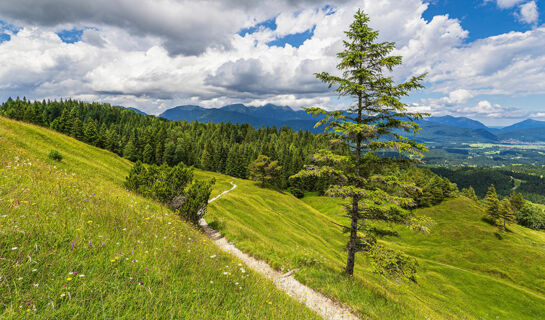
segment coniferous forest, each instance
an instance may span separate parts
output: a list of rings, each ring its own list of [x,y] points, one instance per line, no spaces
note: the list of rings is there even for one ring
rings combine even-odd
[[[165,163],[172,166],[181,163],[210,171],[222,173],[241,178],[247,178],[249,164],[261,155],[267,156],[278,163],[282,170],[278,176],[272,183],[281,188],[286,188],[289,177],[302,169],[305,162],[314,151],[327,146],[327,137],[323,135],[314,135],[307,131],[294,131],[288,128],[254,128],[247,124],[238,125],[227,123],[218,124],[178,121],[174,122],[157,117],[141,115],[132,110],[107,104],[89,103],[71,100],[51,101],[30,101],[24,99],[10,99],[1,105],[0,114],[6,117],[48,127],[100,148],[106,149],[133,161],[159,165]]]

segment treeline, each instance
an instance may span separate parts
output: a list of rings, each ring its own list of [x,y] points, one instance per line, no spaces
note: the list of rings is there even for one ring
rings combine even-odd
[[[174,166],[180,163],[210,171],[228,174],[235,177],[249,178],[248,165],[260,155],[266,155],[273,161],[278,161],[278,165],[282,168],[275,183],[281,188],[288,187],[288,178],[299,171],[314,151],[326,146],[328,137],[301,131],[296,132],[286,127],[279,129],[275,127],[257,129],[245,124],[239,125],[228,123],[215,124],[179,121],[175,122],[156,117],[139,114],[132,110],[100,103],[88,103],[72,100],[50,101],[32,101],[11,98],[0,106],[0,115],[50,128],[95,146],[109,150],[132,161],[160,165],[164,163]]]
[[[545,180],[543,176],[539,175],[509,170],[510,169],[498,168],[466,167],[451,168],[441,167],[432,167],[431,170],[437,174],[446,178],[455,183],[461,188],[467,188],[472,187],[479,198],[484,198],[490,185],[493,184],[498,195],[502,197],[506,197],[514,191],[522,193],[527,200],[538,203],[545,203]]]

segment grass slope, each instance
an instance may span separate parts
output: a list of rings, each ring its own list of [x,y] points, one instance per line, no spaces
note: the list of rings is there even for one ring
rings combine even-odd
[[[271,283],[242,268],[238,261],[222,253],[198,231],[183,222],[165,207],[127,191],[121,185],[131,165],[128,161],[60,134],[38,127],[0,118],[0,319],[18,319],[28,317],[42,319],[318,319],[316,315],[274,288]],[[63,162],[53,162],[46,157],[50,149],[57,149],[64,157]],[[220,181],[214,194],[229,187]]]
[[[545,234],[517,226],[510,227],[510,232],[500,241],[494,234],[496,229],[481,220],[485,213],[477,204],[466,198],[453,199],[433,208],[418,210],[418,214],[430,216],[435,222],[430,235],[424,235],[398,227],[399,237],[388,237],[383,242],[390,247],[399,249],[417,258],[420,265],[418,283],[390,280],[377,276],[364,256],[358,255],[354,281],[348,280],[342,273],[345,261],[344,247],[347,239],[332,221],[342,222],[340,203],[328,198],[311,195],[301,201],[288,194],[260,188],[253,182],[214,174],[218,181],[234,181],[239,187],[209,207],[207,220],[241,249],[269,262],[276,268],[284,270],[302,268],[294,274],[298,280],[350,306],[365,318],[382,319],[536,319],[545,314]],[[208,177],[212,173],[200,173]]]

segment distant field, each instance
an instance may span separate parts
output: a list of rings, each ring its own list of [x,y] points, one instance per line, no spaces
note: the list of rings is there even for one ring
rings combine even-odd
[[[194,228],[185,223],[165,207],[127,191],[121,185],[132,163],[113,154],[90,146],[46,129],[0,118],[0,319],[302,319],[318,319],[318,317],[254,273],[242,269],[238,261],[223,253],[210,241]],[[46,157],[51,149],[56,149],[65,157],[61,162],[55,162]],[[224,188],[220,181],[218,188]]]

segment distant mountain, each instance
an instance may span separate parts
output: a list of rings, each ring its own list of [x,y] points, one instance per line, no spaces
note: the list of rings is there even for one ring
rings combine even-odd
[[[467,128],[472,129],[481,129],[488,130],[488,127],[482,123],[478,121],[464,117],[457,117],[446,115],[447,116],[435,117],[431,117],[424,119],[427,121],[445,125],[453,127]]]
[[[501,130],[502,132],[513,131],[528,129],[539,128],[545,128],[545,121],[541,121],[530,119],[528,119],[514,124],[510,126],[502,128]]]
[[[138,109],[131,107],[127,107],[126,109],[132,110],[138,113],[138,114],[147,115],[145,112],[141,111]]]
[[[476,129],[454,126],[450,126],[430,121],[421,121],[420,125],[422,129],[418,134],[412,136],[413,139],[420,142],[432,142],[440,144],[460,143],[467,142],[497,142],[500,140],[497,136],[485,129]]]
[[[255,127],[272,126],[282,127],[287,126],[297,130],[301,129],[306,130],[315,131],[313,128],[318,119],[301,110],[296,111],[289,107],[270,104],[260,107],[246,106],[242,104],[233,104],[218,108],[203,108],[199,106],[191,105],[178,106],[167,110],[158,116],[174,121],[179,120],[220,123],[221,122],[229,122],[239,124],[246,123]]]
[[[477,142],[497,143],[506,140],[515,140],[527,142],[545,141],[545,121],[538,121],[529,119],[502,129],[489,128],[479,121],[464,117],[443,116],[439,117],[431,117],[418,121],[422,129],[417,135],[411,137],[420,142],[441,144]],[[242,104],[232,104],[217,108],[205,108],[195,105],[185,105],[166,110],[159,116],[171,120],[180,120],[217,123],[228,122],[239,124],[247,123],[254,127],[275,126],[279,128],[285,126],[289,127],[295,130],[308,130],[312,132],[321,132],[320,128],[315,130],[314,125],[319,119],[308,114],[302,110],[295,110],[289,107],[270,104],[261,107],[249,106]]]

